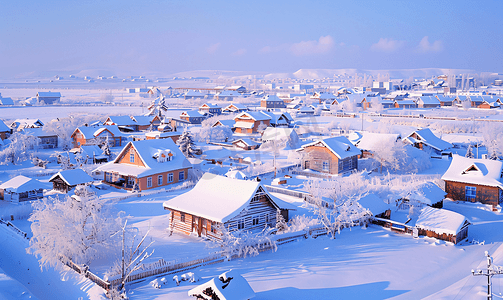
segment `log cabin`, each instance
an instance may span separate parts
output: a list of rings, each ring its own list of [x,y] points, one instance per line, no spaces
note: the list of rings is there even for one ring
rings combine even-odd
[[[358,169],[358,156],[361,155],[361,151],[357,148],[344,136],[339,136],[313,142],[302,146],[300,152],[304,154],[302,160],[302,167],[305,169],[309,169],[323,173],[334,174],[338,174]]]
[[[418,235],[432,237],[442,240],[451,242],[456,244],[468,237],[468,228],[470,224],[463,215],[452,211],[427,206],[422,209],[414,227],[418,229]]]
[[[100,145],[108,141],[109,147],[116,147],[121,146],[123,134],[120,132],[119,128],[115,125],[111,125],[109,126],[84,126],[76,128],[74,132],[72,133],[71,138],[73,141],[73,147],[78,148],[83,145]]]
[[[63,170],[52,176],[49,180],[53,185],[53,189],[59,191],[66,193],[75,187],[80,184],[85,184],[93,181],[94,179],[90,176],[82,169],[70,169],[68,170]]]
[[[266,128],[270,125],[271,118],[272,117],[268,115],[261,112],[253,112],[247,111],[249,112],[243,112],[239,114],[234,118],[235,124],[234,123],[235,132],[237,133],[250,134],[257,133],[259,128],[263,123]]]
[[[43,198],[43,189],[50,189],[50,184],[46,183],[21,175],[19,175],[5,182],[0,185],[0,200],[15,202],[20,202],[40,199]]]
[[[103,183],[123,189],[130,190],[134,189],[141,191],[168,185],[184,181],[188,178],[188,171],[192,166],[171,138],[166,139],[154,139],[129,142],[114,160],[97,168],[92,172],[103,172]]]
[[[485,159],[478,159],[468,158],[457,155],[453,155],[450,166],[441,178],[445,183],[445,187],[446,197],[454,200],[474,202],[479,202],[485,204],[491,205],[495,210],[497,206],[503,199],[503,185],[502,181],[503,163],[500,161]]]
[[[221,233],[220,228],[223,227],[230,232],[238,230],[262,230],[267,226],[275,228],[277,219],[277,212],[280,211],[284,219],[288,221],[288,210],[292,208],[282,201],[269,194],[260,182],[235,179],[209,173],[205,173],[192,190],[163,203],[163,207],[171,212],[169,216],[170,220],[170,230],[189,235],[193,234],[211,239],[220,239]]]

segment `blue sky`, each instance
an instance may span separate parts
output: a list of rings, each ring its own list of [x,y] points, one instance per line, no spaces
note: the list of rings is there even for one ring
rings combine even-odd
[[[479,71],[503,72],[503,1],[315,1],[202,1],[196,0],[174,1],[91,1],[49,1],[27,0],[23,1],[3,1],[0,5],[0,77],[5,78],[33,72],[73,72],[89,69],[101,69],[123,74],[171,74],[176,72],[196,70],[225,70],[279,72],[293,72],[301,68],[320,68],[399,69],[436,67],[440,68],[473,69]]]

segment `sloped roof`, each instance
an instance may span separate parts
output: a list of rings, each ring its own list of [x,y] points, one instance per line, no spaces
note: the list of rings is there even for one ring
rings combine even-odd
[[[101,171],[116,172],[123,175],[127,175],[139,177],[149,176],[155,174],[192,167],[192,166],[172,139],[154,139],[129,142],[121,151],[114,161],[108,163],[99,167],[94,171]],[[124,153],[129,147],[130,145],[135,149],[145,167],[126,163],[119,163],[119,160],[123,157]],[[153,156],[160,150],[165,151],[169,151],[174,155],[170,161],[160,162]]]
[[[283,127],[267,127],[263,133],[261,139],[263,140],[261,141],[278,140],[290,138],[299,140],[299,138],[297,134],[293,128]]]
[[[230,119],[228,120],[219,120],[215,122],[212,126],[212,127],[216,126],[217,123],[219,123],[224,126],[227,126],[232,128],[234,126],[235,122],[234,120]]]
[[[61,96],[60,92],[39,92],[37,93],[38,97],[61,97]]]
[[[365,196],[358,200],[358,203],[364,208],[369,210],[372,214],[374,216],[378,215],[382,213],[391,208],[390,204],[385,203],[383,199],[374,194],[369,194]]]
[[[106,125],[102,126],[85,126],[79,127],[75,130],[79,130],[83,135],[85,139],[91,139],[97,136],[102,132],[105,130],[107,130],[112,133],[114,137],[119,137],[124,135],[119,130],[117,125]]]
[[[263,100],[261,101],[268,101],[281,102],[283,103],[284,101],[282,99],[275,95],[267,95],[261,99]]]
[[[207,289],[207,288],[211,288],[220,300],[246,300],[255,297],[255,294],[253,290],[246,280],[240,275],[236,272],[231,270],[213,278],[209,281],[194,288],[188,291],[188,296],[192,296],[201,295],[204,297],[203,291]],[[223,283],[228,279],[231,279],[227,283]],[[212,299],[209,295],[206,299]]]
[[[128,116],[110,116],[107,118],[107,122],[109,120],[116,125],[124,125],[122,126],[136,125],[136,121],[132,119]]]
[[[193,189],[168,201],[164,202],[163,206],[166,208],[180,211],[205,218],[217,222],[224,223],[235,217],[246,208],[260,186],[268,194],[266,189],[262,186],[260,182],[234,179],[209,173],[205,173],[201,178]],[[273,206],[278,206],[272,199]]]
[[[227,90],[224,90],[216,94],[216,96],[221,97],[236,97],[242,95],[239,92]]]
[[[71,169],[69,170],[65,170],[61,171],[54,175],[49,179],[49,182],[52,182],[55,178],[60,177],[64,182],[70,186],[75,186],[79,184],[82,184],[94,181],[94,179],[81,169]]]
[[[440,105],[440,101],[435,97],[429,96],[423,96],[419,97],[418,101],[422,102],[424,104],[431,104]]]
[[[439,151],[443,151],[444,150],[452,147],[452,144],[441,139],[434,135],[434,133],[428,128],[423,128],[425,129],[418,130],[413,132],[406,137],[406,140],[413,144],[416,142],[420,142],[433,148]],[[421,139],[415,139],[411,137],[415,132],[420,138]]]
[[[230,104],[223,109],[225,110],[229,110],[233,105],[236,109],[241,110],[248,110],[248,107],[240,103],[232,103]]]
[[[219,105],[210,103],[205,103],[198,108],[200,109],[204,107],[213,108],[222,108]]]
[[[271,120],[271,116],[262,112],[250,111],[246,111],[248,112],[243,112],[237,115],[234,119],[235,120],[239,118],[249,118],[255,120],[253,121],[258,121]]]
[[[342,159],[362,154],[361,151],[350,142],[346,137],[342,136],[338,136],[317,141],[307,144],[303,145],[302,148],[304,149],[311,146],[314,146],[320,143],[326,147],[335,155],[340,159]]]
[[[445,181],[452,181],[456,182],[476,184],[480,185],[498,187],[503,189],[503,186],[501,176],[503,169],[503,162],[497,160],[481,159],[468,158],[457,155],[453,155],[451,163],[444,175],[440,178]]]
[[[419,228],[427,230],[442,234],[442,233],[456,235],[462,228],[467,220],[464,216],[458,213],[449,210],[433,208],[428,206],[426,206],[422,209],[415,226]]]
[[[356,140],[352,140],[356,147],[363,150],[374,150],[383,143],[387,143],[391,145],[400,138],[400,134],[386,134],[380,133],[362,132],[360,138]]]
[[[198,117],[204,117],[204,113],[199,112],[201,111],[190,110],[189,111],[185,111],[180,114],[180,117],[191,117],[189,118]]]
[[[22,132],[27,134],[32,135],[36,137],[49,137],[49,136],[53,137],[57,137],[57,134],[48,132],[43,128],[25,128],[21,130],[23,131]]]
[[[10,128],[1,120],[0,121],[0,132],[10,132]]]
[[[0,189],[7,190],[16,193],[21,193],[41,189],[51,189],[51,185],[47,183],[21,175],[19,175],[5,182],[0,185]]]
[[[153,120],[155,117],[154,115],[151,115],[147,116],[133,116],[131,117],[135,122],[136,120],[137,125],[150,125]]]
[[[1,105],[14,105],[14,100],[13,102],[12,98],[8,97],[0,97],[0,101]]]

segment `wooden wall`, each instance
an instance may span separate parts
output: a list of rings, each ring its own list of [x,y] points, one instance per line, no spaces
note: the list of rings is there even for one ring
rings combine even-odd
[[[471,186],[476,187],[476,198],[471,202],[480,202],[486,204],[493,205],[493,207],[497,206],[499,201],[501,190],[497,187],[495,187],[480,185],[464,183],[449,181],[445,181],[445,190],[447,194],[446,197],[455,200],[466,201],[465,188],[467,186]]]

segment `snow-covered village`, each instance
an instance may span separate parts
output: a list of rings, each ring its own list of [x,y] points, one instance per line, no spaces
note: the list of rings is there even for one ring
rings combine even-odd
[[[0,250],[0,299],[195,299],[202,300],[287,299],[503,299],[503,76],[501,16],[503,5],[500,1],[392,2],[315,2],[240,3],[200,1],[173,3],[152,3],[140,9],[132,1],[28,3],[4,3],[0,13]]]

